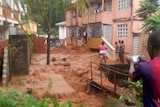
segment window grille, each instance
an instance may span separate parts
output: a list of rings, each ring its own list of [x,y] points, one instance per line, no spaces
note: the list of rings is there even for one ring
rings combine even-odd
[[[108,2],[107,11],[112,11],[112,0],[109,0]]]
[[[127,38],[128,34],[128,28],[127,24],[119,24],[118,27],[117,31],[118,29],[117,33],[119,34],[117,34],[118,38]]]
[[[124,10],[128,8],[129,6],[129,0],[119,0],[118,5],[119,10]]]

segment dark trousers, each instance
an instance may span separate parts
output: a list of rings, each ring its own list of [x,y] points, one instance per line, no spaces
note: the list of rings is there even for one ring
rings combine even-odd
[[[120,52],[119,55],[121,63],[124,63],[124,52]]]

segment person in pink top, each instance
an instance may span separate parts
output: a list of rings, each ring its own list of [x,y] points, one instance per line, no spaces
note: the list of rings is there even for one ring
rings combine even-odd
[[[104,42],[103,41],[99,47],[99,53],[101,61],[102,63],[104,59],[104,63],[106,63],[107,55],[106,57],[106,52],[107,48]]]

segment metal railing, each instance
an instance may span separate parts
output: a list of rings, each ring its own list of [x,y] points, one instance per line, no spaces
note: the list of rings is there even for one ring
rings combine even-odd
[[[114,83],[114,89],[113,93],[116,94],[117,88],[117,79],[118,75],[123,75],[121,76],[129,77],[129,74],[123,73],[122,70],[118,69],[117,71],[117,68],[112,67],[108,65],[103,64],[99,64],[92,62],[91,63],[91,73],[90,71],[91,75],[91,81],[95,81],[94,80],[93,72],[94,74],[93,70],[93,66],[97,65],[96,66],[98,67],[103,69],[104,70],[100,70],[100,76],[99,74],[100,78],[99,76],[100,83],[97,84],[101,87],[98,88],[102,88],[100,89],[105,88],[105,89],[107,88],[103,86],[103,77],[104,79],[103,75],[105,69],[105,72],[109,72],[109,71],[114,73],[114,77],[113,81],[114,79],[113,85]]]

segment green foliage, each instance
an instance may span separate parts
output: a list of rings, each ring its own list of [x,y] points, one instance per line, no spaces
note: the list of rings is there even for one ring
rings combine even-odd
[[[38,100],[32,95],[24,93],[24,92],[13,89],[5,89],[1,92],[0,93],[0,107],[49,107],[49,105],[53,105],[55,107],[72,107],[72,104],[70,102],[58,103],[57,100],[48,98],[45,98],[39,101],[40,100]],[[83,107],[83,106],[79,104],[77,107]]]
[[[62,0],[37,0],[39,1],[35,0],[26,0],[27,8],[27,14],[25,14],[24,18],[27,19],[31,19],[37,22],[38,23],[40,23],[42,28],[43,28],[44,31],[51,26],[52,27],[54,27],[56,22],[64,21],[65,19],[65,2]]]
[[[142,0],[140,3],[140,7],[136,12],[140,18],[142,18],[144,21],[144,23],[142,27],[143,31],[147,33],[153,31],[159,30],[160,28],[160,10],[158,9],[159,7],[158,0]]]
[[[158,10],[149,17],[144,20],[144,23],[142,29],[146,32],[155,31],[160,30],[160,10]]]
[[[125,101],[125,97],[126,96],[122,95],[119,97],[119,101],[123,103],[127,103]]]
[[[43,31],[41,31],[40,30],[39,35],[47,35],[47,33]]]
[[[140,7],[136,12],[139,14],[137,15],[143,19],[147,19],[146,18],[152,15],[152,13],[153,13],[157,10],[159,6],[157,0],[142,0],[140,3]]]
[[[104,102],[106,103],[101,106],[104,107],[120,107],[118,106],[123,107],[124,104],[121,104],[123,103],[116,99],[113,100],[112,98],[112,100],[108,99]]]
[[[143,85],[142,84],[142,80],[136,81],[138,82],[133,82],[129,79],[128,78],[128,83],[129,87],[132,91],[133,88],[136,92],[136,105],[139,107],[143,107],[143,101],[142,96],[143,92],[142,91]],[[128,96],[133,96],[131,94]]]
[[[59,33],[58,29],[55,29],[52,33],[51,35],[54,35],[54,37],[58,37]]]

